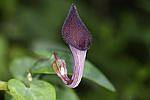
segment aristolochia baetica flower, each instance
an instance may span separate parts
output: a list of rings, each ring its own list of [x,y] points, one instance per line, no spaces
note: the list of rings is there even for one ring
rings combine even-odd
[[[52,66],[56,73],[61,79],[68,87],[73,88],[77,87],[81,80],[83,73],[84,68],[84,64],[86,56],[87,51],[89,48],[91,43],[92,37],[90,33],[83,22],[82,21],[77,11],[76,5],[72,4],[68,15],[66,19],[62,28],[62,36],[65,42],[68,44],[73,56],[73,62],[74,60],[73,67],[73,74],[71,80],[67,75],[67,71],[66,64],[64,60],[59,58],[56,53],[54,53],[55,59]]]

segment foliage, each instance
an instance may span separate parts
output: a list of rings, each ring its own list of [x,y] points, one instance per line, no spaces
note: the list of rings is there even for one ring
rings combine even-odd
[[[13,79],[9,80],[7,84],[8,84],[6,91],[11,95],[13,96],[13,99],[18,100],[43,100],[41,99],[50,100],[55,100],[56,98],[56,92],[54,86],[44,81],[39,80],[40,75],[45,74],[55,74],[55,73],[52,68],[52,62],[54,61],[53,52],[53,51],[45,51],[41,51],[41,56],[39,51],[38,50],[38,57],[36,58],[26,57],[22,58],[18,58],[12,61],[11,65],[10,66],[10,71],[15,79]],[[111,91],[115,91],[114,87],[113,86],[101,72],[96,68],[88,61],[86,61],[85,64],[85,69],[83,77],[94,82],[103,87]],[[64,92],[65,91],[63,95],[73,95],[73,97],[71,96],[70,98],[76,99],[78,98],[75,94],[74,92],[67,93],[67,91],[73,91],[70,89],[64,88]],[[69,57],[71,57],[69,53],[66,53],[66,55],[64,52],[58,51],[59,55],[62,56],[65,54],[66,59],[72,59]],[[56,91],[59,93],[59,92],[61,93],[62,90],[55,86],[58,90]],[[59,97],[59,94],[58,95],[57,93],[59,99],[62,100],[63,100],[63,97]],[[30,72],[32,76],[28,77],[28,75]],[[71,65],[68,65],[71,71]],[[30,80],[29,78],[34,78]],[[69,72],[70,74],[71,76],[71,72]],[[50,55],[49,57],[47,56]]]
[[[93,40],[92,45],[88,52],[86,64],[88,67],[85,66],[84,77],[79,87],[73,90],[65,87],[55,74],[53,72],[50,65],[52,60],[52,51],[60,52],[59,56],[67,61],[67,68],[71,71],[72,62],[70,53],[62,40],[60,36],[62,24],[66,17],[69,8],[73,0],[0,0],[0,81],[0,88],[3,90],[8,90],[8,84],[11,80],[15,80],[25,88],[29,88],[29,83],[27,76],[29,72],[32,74],[33,81],[41,81],[49,85],[51,89],[49,89],[46,93],[52,92],[54,86],[56,94],[56,99],[60,100],[64,100],[65,96],[71,100],[97,100],[101,99],[106,100],[149,100],[150,98],[150,61],[150,48],[149,50],[150,42],[150,25],[149,20],[150,4],[148,0],[81,0],[76,2],[81,17],[93,36]],[[13,94],[8,91],[0,91],[0,100],[4,99],[8,100],[12,99]],[[107,90],[114,90],[112,85],[104,75],[106,75],[115,86],[117,92],[115,93]],[[91,74],[88,68],[96,72]],[[41,93],[36,91],[32,94]],[[19,91],[16,87],[15,91]],[[22,95],[24,93],[18,92]]]

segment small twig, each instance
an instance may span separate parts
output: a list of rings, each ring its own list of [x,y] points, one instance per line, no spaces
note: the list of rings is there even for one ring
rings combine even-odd
[[[6,90],[4,91],[8,90],[8,87],[6,86],[8,86],[7,83],[7,82],[0,81],[0,90]]]

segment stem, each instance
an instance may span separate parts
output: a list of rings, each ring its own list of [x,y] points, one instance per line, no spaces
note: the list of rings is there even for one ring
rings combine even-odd
[[[0,81],[0,90],[6,90],[4,91],[8,90],[8,88],[7,85],[8,87],[7,82],[1,81]]]

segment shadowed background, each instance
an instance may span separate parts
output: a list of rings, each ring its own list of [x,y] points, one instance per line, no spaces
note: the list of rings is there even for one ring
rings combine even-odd
[[[146,0],[75,0],[80,15],[83,20],[91,32],[93,37],[93,42],[91,47],[88,53],[87,59],[94,63],[108,78],[112,82],[116,88],[117,92],[113,93],[90,82],[83,80],[79,87],[75,89],[77,94],[81,100],[146,100],[150,100],[150,37],[150,1]],[[8,69],[11,60],[17,57],[28,55],[32,55],[32,49],[37,48],[43,48],[47,45],[53,48],[68,48],[64,42],[61,37],[61,27],[66,17],[71,4],[74,0],[1,0],[0,3],[0,80],[6,81],[12,77]],[[2,100],[4,97],[2,92],[0,92],[0,99]]]

